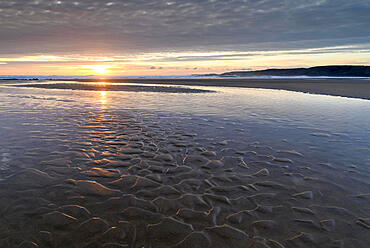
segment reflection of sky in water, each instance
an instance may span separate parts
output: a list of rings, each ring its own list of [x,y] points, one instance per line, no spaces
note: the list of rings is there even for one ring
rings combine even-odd
[[[290,92],[286,91],[212,87],[215,93],[187,94],[175,93],[124,92],[103,90],[93,91],[4,87],[0,86],[0,182],[6,219],[5,230],[6,240],[18,237],[14,230],[22,230],[18,235],[36,237],[39,230],[50,230],[57,244],[75,235],[63,231],[59,237],[59,225],[53,228],[45,217],[68,208],[76,203],[90,210],[94,215],[110,222],[109,226],[117,225],[117,215],[136,222],[136,210],[145,209],[146,221],[157,208],[161,216],[174,215],[172,206],[188,209],[186,222],[209,207],[210,219],[201,218],[211,225],[236,224],[231,219],[223,220],[229,214],[242,221],[234,227],[255,229],[254,223],[267,221],[267,228],[251,230],[251,234],[283,241],[299,232],[306,232],[316,243],[306,243],[318,247],[329,247],[330,241],[345,238],[345,244],[358,240],[356,247],[368,247],[368,236],[360,218],[367,218],[369,210],[370,142],[370,101]],[[321,222],[334,219],[335,231],[326,232]],[[85,210],[79,217],[79,222],[88,223]],[[80,231],[74,223],[71,230]],[[112,189],[121,191],[111,194]],[[121,174],[132,176],[120,178]],[[98,176],[97,171],[106,171]],[[132,218],[129,209],[134,209]],[[140,233],[145,234],[145,225]],[[128,217],[122,214],[129,211]]]
[[[1,132],[6,132],[8,128],[15,128],[12,122],[16,119],[17,112],[21,112],[28,118],[34,118],[38,113],[58,109],[74,110],[78,112],[84,109],[97,110],[102,109],[115,111],[122,109],[135,111],[162,112],[177,116],[198,117],[203,120],[207,119],[212,125],[219,125],[224,127],[224,131],[218,131],[217,135],[223,135],[227,138],[236,139],[242,139],[239,134],[232,131],[230,123],[236,128],[242,128],[246,130],[246,135],[250,140],[255,139],[279,147],[283,148],[285,140],[295,145],[297,150],[309,155],[314,159],[341,163],[356,163],[366,170],[370,167],[370,101],[340,97],[317,95],[275,90],[213,87],[194,87],[209,89],[217,91],[216,93],[194,94],[106,91],[80,91],[27,88],[14,88],[0,87],[0,116],[2,123]],[[0,161],[8,161],[8,152],[3,152]]]

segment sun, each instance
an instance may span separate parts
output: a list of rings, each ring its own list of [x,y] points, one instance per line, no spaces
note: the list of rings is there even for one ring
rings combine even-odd
[[[91,69],[96,73],[100,74],[104,74],[108,72],[109,72],[108,67],[109,66],[101,65],[93,65],[95,66],[91,66]]]
[[[88,66],[83,66],[83,68],[92,70],[95,74],[104,74],[109,73],[109,69],[108,71],[109,66],[105,65],[86,65]]]

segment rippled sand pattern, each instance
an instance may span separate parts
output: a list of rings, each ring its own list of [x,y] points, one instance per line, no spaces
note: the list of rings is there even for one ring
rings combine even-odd
[[[367,247],[370,242],[370,191],[365,182],[344,175],[356,174],[358,169],[355,164],[340,170],[327,163],[315,163],[306,154],[296,151],[294,145],[286,142],[284,150],[256,139],[236,123],[225,119],[221,125],[211,118],[202,118],[135,110],[73,109],[33,106],[31,100],[19,111],[1,109],[3,123],[0,157],[2,164],[0,184],[0,247],[203,247],[268,247],[272,248],[291,247]],[[326,138],[314,131],[308,130],[316,140]]]

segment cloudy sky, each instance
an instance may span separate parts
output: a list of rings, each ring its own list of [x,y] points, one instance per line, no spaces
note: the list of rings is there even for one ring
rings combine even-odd
[[[7,75],[176,75],[270,68],[294,67],[335,64],[353,64],[370,65],[370,0],[175,0],[58,0],[0,0],[0,75]]]

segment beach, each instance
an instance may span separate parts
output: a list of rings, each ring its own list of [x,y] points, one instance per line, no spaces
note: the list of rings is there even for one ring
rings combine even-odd
[[[309,79],[305,78],[266,79],[259,79],[227,78],[203,79],[199,78],[200,79],[75,79],[71,79],[71,81],[86,82],[102,82],[100,81],[115,83],[129,83],[152,84],[182,85],[195,86],[214,86],[231,87],[254,88],[275,89],[286,90],[316,94],[320,94],[358,98],[370,100],[370,79],[337,78],[330,78],[326,79],[314,78]],[[61,79],[61,81],[66,81],[65,79]]]
[[[0,248],[370,248],[370,1],[359,0],[345,1],[326,0],[292,1],[261,0],[229,1],[220,0],[188,1],[129,0],[123,1],[79,0],[11,0],[0,3]]]
[[[192,80],[174,81],[130,79],[127,83],[140,85],[109,84],[112,80],[104,80],[105,84],[84,84],[80,81],[70,82],[20,82],[19,86],[1,86],[0,97],[0,166],[0,247],[62,247],[214,247],[218,248],[253,247],[285,248],[306,247],[366,247],[369,243],[369,218],[370,196],[368,179],[370,174],[369,139],[370,103],[366,100],[307,94],[285,91],[236,87],[245,81],[221,80],[223,84],[235,87],[193,86],[197,84],[217,84],[218,80]],[[144,83],[167,82],[161,86],[153,85],[144,90]],[[171,84],[192,86],[172,87]],[[359,87],[367,87],[362,80]],[[270,86],[276,83],[266,82]]]

